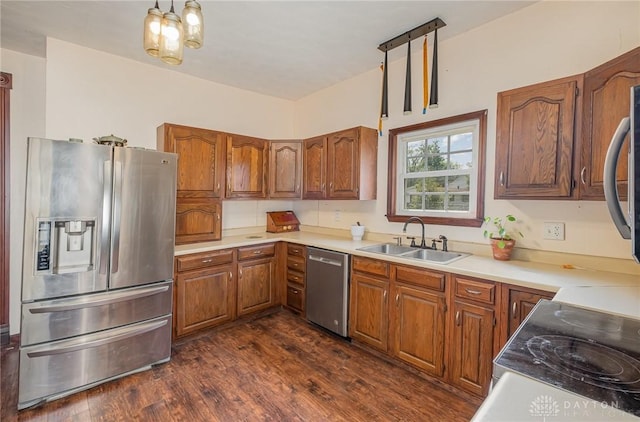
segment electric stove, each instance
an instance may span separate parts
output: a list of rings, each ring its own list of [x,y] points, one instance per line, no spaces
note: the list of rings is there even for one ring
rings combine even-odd
[[[556,387],[585,397],[640,417],[640,320],[596,311],[554,301],[542,300],[534,308],[494,361],[494,381],[507,371],[519,373]]]

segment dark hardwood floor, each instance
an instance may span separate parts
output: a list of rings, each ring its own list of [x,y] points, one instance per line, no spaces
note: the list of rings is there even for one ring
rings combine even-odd
[[[18,358],[17,348],[2,352],[0,421],[191,421],[469,421],[481,401],[462,393],[454,393],[407,370],[377,357],[343,340],[328,334],[285,311],[279,311],[268,315],[213,330],[174,344],[171,361],[147,371],[104,384],[36,408],[17,412]]]

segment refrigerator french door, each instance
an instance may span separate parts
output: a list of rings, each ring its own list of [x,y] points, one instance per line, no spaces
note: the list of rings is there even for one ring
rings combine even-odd
[[[170,357],[173,261],[175,225],[176,155],[140,149],[29,138],[23,262],[19,408],[25,408],[72,393],[110,379],[148,368],[153,364],[167,361]]]

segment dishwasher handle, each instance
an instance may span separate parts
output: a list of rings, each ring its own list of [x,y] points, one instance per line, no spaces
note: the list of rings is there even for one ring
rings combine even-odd
[[[310,260],[319,262],[331,265],[340,267],[342,266],[342,262],[337,260],[333,260],[328,258],[323,257],[314,255],[309,255],[308,258]]]

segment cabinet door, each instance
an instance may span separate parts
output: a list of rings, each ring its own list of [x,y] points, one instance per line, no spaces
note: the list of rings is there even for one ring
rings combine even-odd
[[[269,196],[272,198],[301,198],[301,186],[302,144],[299,142],[286,142],[272,141],[270,148],[270,160],[269,167],[270,171],[269,178]]]
[[[237,308],[239,316],[269,308],[275,304],[275,258],[267,258],[263,259],[251,260],[238,263],[238,306]]]
[[[329,135],[327,142],[327,180],[328,186],[327,193],[327,197],[331,199],[358,199],[359,183],[359,140],[357,128]]]
[[[202,328],[214,326],[234,319],[234,297],[232,265],[223,265],[201,270],[179,273],[176,278],[175,332],[177,337],[188,334]]]
[[[574,136],[575,102],[581,77],[572,77],[498,93],[495,183],[495,199],[534,198],[569,198],[572,194],[572,160]]]
[[[327,152],[326,137],[320,136],[303,141],[303,199],[321,199],[325,197],[326,179],[326,172]]]
[[[177,172],[177,196],[195,198],[221,198],[224,182],[225,156],[224,152],[225,144],[225,135],[220,132],[183,126],[166,124],[158,127],[158,148],[162,150],[177,153],[179,156]]]
[[[394,288],[395,298],[395,304],[391,326],[393,330],[393,354],[400,359],[417,367],[432,375],[442,376],[444,371],[445,299],[443,294],[432,293],[425,289],[420,289],[399,284]]]
[[[176,244],[181,244],[217,240],[221,240],[221,220],[222,208],[220,199],[204,199],[178,198],[176,206]]]
[[[628,116],[630,111],[630,87],[640,84],[640,47],[625,54],[590,71],[585,74],[584,83],[582,133],[582,166],[580,172],[580,196],[584,199],[604,199],[603,182],[603,173],[605,156],[612,137],[621,119]],[[623,159],[619,162],[617,172],[618,190],[622,199],[626,199],[627,192],[628,172],[627,160]],[[627,157],[628,147],[627,140],[621,152],[621,157]]]
[[[267,194],[267,184],[266,180],[268,173],[268,140],[238,135],[229,135],[227,139],[227,183],[226,198],[266,198]]]
[[[537,303],[542,299],[551,299],[553,294],[546,295],[530,292],[511,289],[509,291],[509,299],[508,338],[512,335]]]
[[[360,274],[353,274],[351,279],[350,298],[350,325],[349,329],[351,337],[376,348],[386,352],[388,347],[388,299],[389,283],[387,282],[364,276]]]
[[[492,371],[492,354],[494,335],[494,310],[462,302],[454,300],[451,340],[451,382],[456,385],[476,395],[483,396],[487,394]]]

